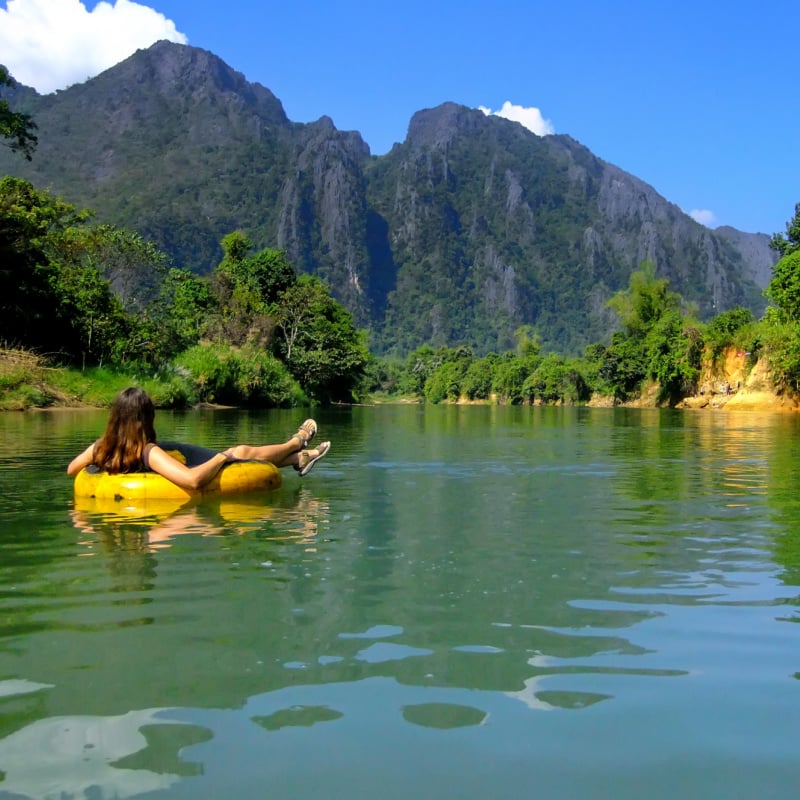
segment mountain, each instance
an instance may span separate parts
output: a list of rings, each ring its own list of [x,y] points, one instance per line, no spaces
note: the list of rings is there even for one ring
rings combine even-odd
[[[23,87],[16,91],[15,108],[32,114],[38,124],[39,146],[31,164],[10,153],[0,153],[0,172],[22,176],[80,206],[95,210],[97,220],[135,229],[167,251],[177,263],[203,275],[221,260],[220,239],[232,230],[244,230],[257,247],[282,247],[299,270],[319,274],[371,335],[376,350],[404,353],[424,343],[473,346],[478,352],[508,349],[518,326],[533,325],[546,347],[567,354],[608,336],[615,323],[604,303],[647,258],[706,319],[737,304],[762,312],[764,288],[775,260],[767,235],[705,229],[643,182],[599,158],[567,135],[538,137],[516,123],[448,102],[413,115],[405,141],[376,158],[358,132],[339,132],[327,116],[307,125],[289,121],[279,100],[266,87],[251,83],[213,54],[193,47],[160,41],[89,81],[45,97]]]

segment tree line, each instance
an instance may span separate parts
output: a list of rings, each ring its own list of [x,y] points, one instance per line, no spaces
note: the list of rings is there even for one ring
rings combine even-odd
[[[703,358],[717,359],[732,345],[748,353],[748,363],[767,357],[777,389],[800,391],[800,202],[784,233],[772,236],[771,245],[780,255],[765,295],[772,303],[760,321],[740,306],[724,312],[707,323],[698,323],[696,312],[647,261],[631,275],[629,286],[608,301],[620,324],[608,343],[591,344],[580,359],[543,352],[534,327],[518,328],[513,351],[475,355],[469,347],[416,347],[405,360],[375,357],[368,350],[366,333],[355,328],[352,317],[319,278],[299,274],[280,249],[257,250],[242,231],[231,231],[222,241],[223,259],[209,276],[201,277],[171,263],[166,255],[134,231],[91,223],[92,215],[20,178],[0,178],[0,343],[45,354],[56,363],[77,369],[104,366],[130,374],[154,376],[173,388],[172,395],[186,400],[271,406],[354,401],[372,393],[411,395],[432,403],[463,398],[511,403],[585,403],[594,393],[625,401],[638,396],[648,382],[658,387],[659,401],[668,405],[696,392]],[[36,147],[35,122],[0,99],[0,139],[30,160]],[[0,66],[0,85],[13,86],[13,78]]]

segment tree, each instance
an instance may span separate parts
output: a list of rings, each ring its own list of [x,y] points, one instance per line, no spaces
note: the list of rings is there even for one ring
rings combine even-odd
[[[788,321],[800,322],[800,249],[795,249],[788,252],[773,266],[773,277],[764,293],[775,304]]]
[[[676,310],[664,315],[650,331],[646,343],[649,376],[659,384],[660,399],[669,401],[672,405],[686,395],[694,392],[699,374],[703,345],[702,336],[698,328],[688,324]]]
[[[35,132],[37,126],[28,114],[12,111],[7,100],[0,98],[0,137],[9,140],[8,146],[15,152],[21,152],[28,161],[32,160],[32,155],[38,142]],[[17,85],[4,66],[0,65],[0,86],[13,87]]]
[[[491,353],[484,357],[473,361],[468,367],[461,382],[461,390],[470,400],[479,399],[488,400],[491,394],[494,377],[494,370],[501,357],[496,354]]]
[[[363,378],[369,357],[363,338],[354,326],[351,314],[332,298],[328,287],[315,277],[303,275],[279,297],[275,310],[276,325],[281,335],[280,345],[290,370],[305,392],[320,402],[351,401]]]
[[[44,191],[39,191],[28,181],[8,176],[0,179],[0,340],[44,351],[59,350],[62,343],[62,333],[53,326],[54,313],[58,310],[58,297],[54,289],[54,276],[58,269],[58,262],[54,260],[64,239],[66,231],[83,223],[88,215]]]
[[[81,361],[95,363],[110,360],[117,364],[137,363],[151,367],[161,366],[180,350],[183,343],[175,334],[175,323],[169,316],[170,306],[163,294],[169,268],[169,257],[136,232],[108,225],[73,227],[66,230],[58,242],[54,254],[61,274],[54,279],[63,297],[64,308],[70,308],[68,320],[73,328],[92,332],[89,342],[81,341]],[[74,303],[69,293],[71,288],[77,292],[76,297],[86,295],[85,301]],[[101,285],[108,299],[102,303],[98,298]],[[116,338],[109,342],[97,334]]]
[[[52,273],[52,289],[56,301],[52,326],[59,334],[58,348],[65,358],[82,366],[124,361],[128,352],[139,352],[131,335],[133,327],[120,302],[113,292],[110,283],[91,265],[79,262],[63,264]]]
[[[669,279],[655,277],[655,265],[649,261],[643,261],[638,270],[631,273],[628,289],[618,292],[609,300],[608,305],[618,316],[627,335],[637,337],[643,337],[651,327],[655,325],[661,317],[667,313],[680,308],[681,295],[669,290]]]
[[[420,396],[424,393],[424,387],[428,378],[443,362],[442,355],[427,343],[419,347],[409,354],[406,360],[404,374],[401,383],[401,391],[408,394],[414,394]]]
[[[495,366],[492,390],[496,393],[501,400],[513,404],[519,404],[525,399],[524,388],[526,382],[539,362],[533,363],[530,358],[519,356],[512,353],[506,353],[502,359]]]
[[[793,219],[787,222],[785,234],[775,233],[770,240],[770,247],[782,256],[790,255],[792,253],[800,250],[800,203],[795,204],[795,213]]]
[[[175,351],[179,352],[196,343],[205,332],[208,316],[216,311],[216,303],[207,280],[196,276],[187,269],[172,268],[168,274],[162,290],[162,300],[166,307],[166,319],[170,326],[172,337],[175,341]]]
[[[296,271],[282,250],[265,249],[253,255],[247,255],[253,246],[250,241],[240,230],[225,236],[222,241],[224,256],[212,277],[212,290],[218,305],[216,324],[208,327],[216,332],[216,338],[239,344],[258,342],[265,347],[269,347],[272,341],[276,303],[281,294],[291,287],[297,279]]]
[[[641,342],[632,337],[626,336],[621,332],[617,332],[612,337],[611,346],[602,354],[602,363],[598,370],[598,375],[611,392],[615,400],[623,401],[628,399],[639,390],[647,374],[646,356]]]
[[[159,299],[171,265],[169,257],[153,243],[146,240],[137,232],[105,224],[73,231],[71,246],[74,250],[74,258],[82,258],[97,268],[103,276],[109,280],[116,294],[129,314],[140,314]]]

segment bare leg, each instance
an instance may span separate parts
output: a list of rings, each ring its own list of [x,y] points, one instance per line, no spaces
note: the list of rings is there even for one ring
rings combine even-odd
[[[297,433],[281,444],[261,445],[252,445],[240,444],[232,447],[227,451],[234,459],[268,461],[280,468],[291,466],[299,469],[306,465],[309,459],[316,459],[319,455],[319,450],[306,450],[309,440],[316,434],[317,428],[315,420],[308,419],[300,427]],[[307,455],[299,456],[300,452],[304,450]],[[327,443],[325,450],[329,447]]]
[[[298,437],[293,437],[281,444],[253,446],[242,444],[234,446],[228,451],[234,458],[242,460],[254,460],[267,461],[281,467],[297,463],[297,454],[302,448],[303,444]]]
[[[326,453],[330,447],[330,442],[322,442],[316,449],[304,449],[298,445],[298,440],[293,438],[281,445],[265,445],[261,446],[237,445],[226,451],[233,458],[241,460],[250,460],[269,461],[278,468],[293,467],[299,471],[307,465],[309,460],[315,461]]]

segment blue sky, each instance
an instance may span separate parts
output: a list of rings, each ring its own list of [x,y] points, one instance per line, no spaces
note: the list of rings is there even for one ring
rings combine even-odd
[[[409,120],[416,111],[449,101],[497,112],[507,107],[535,132],[568,134],[599,156],[652,185],[660,194],[709,226],[730,225],[747,232],[783,232],[800,198],[800,104],[796,96],[797,66],[795,45],[800,23],[800,1],[777,0],[755,3],[743,0],[548,0],[487,1],[415,0],[385,4],[355,0],[227,0],[154,0],[138,3],[127,0],[0,0],[0,59],[18,80],[44,93],[87,79],[157,39],[168,38],[212,51],[249,80],[266,86],[280,99],[290,120],[307,123],[327,114],[339,130],[358,130],[376,155],[405,138]]]

